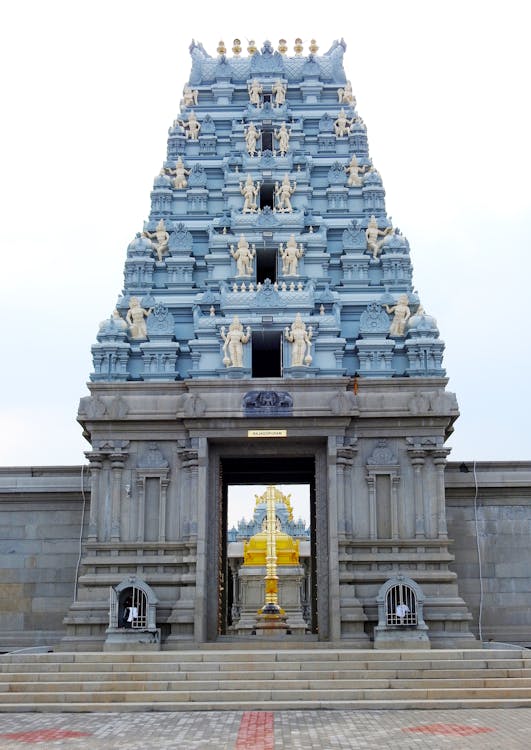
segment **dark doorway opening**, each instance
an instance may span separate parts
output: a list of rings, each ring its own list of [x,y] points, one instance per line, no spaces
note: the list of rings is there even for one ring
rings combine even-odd
[[[257,250],[256,263],[256,280],[263,284],[267,278],[274,284],[277,280],[277,251],[273,248],[262,248]]]
[[[273,151],[273,134],[272,130],[266,129],[264,128],[262,132],[262,151],[268,150]]]
[[[252,336],[252,378],[281,377],[282,368],[281,353],[281,340],[282,334],[278,331],[253,331]]]
[[[260,206],[261,210],[268,207],[273,211],[274,205],[274,187],[273,183],[263,183],[260,188]]]
[[[221,511],[220,545],[222,565],[219,578],[218,636],[230,634],[234,619],[237,615],[238,586],[234,579],[237,575],[233,555],[229,561],[228,531],[229,527],[229,498],[234,496],[245,497],[248,488],[249,504],[249,513],[243,512],[244,518],[252,514],[256,489],[270,485],[281,486],[283,493],[293,495],[294,517],[301,515],[309,528],[309,555],[307,548],[300,561],[306,569],[303,597],[305,601],[307,619],[310,633],[317,633],[317,586],[315,538],[316,510],[316,491],[315,460],[313,456],[306,457],[296,456],[243,458],[239,457],[222,458],[220,467],[221,485]]]

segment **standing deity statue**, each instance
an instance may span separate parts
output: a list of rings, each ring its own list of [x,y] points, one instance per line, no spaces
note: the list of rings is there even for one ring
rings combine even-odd
[[[394,317],[390,326],[389,335],[393,337],[401,337],[405,336],[405,330],[407,322],[411,315],[409,307],[409,300],[407,294],[403,294],[398,297],[397,305],[391,306],[385,305],[386,310],[390,314],[394,312]]]
[[[351,82],[347,81],[344,88],[338,88],[338,100],[339,104],[344,103],[348,104],[354,108],[356,104],[356,99],[353,94]]]
[[[197,106],[198,102],[198,89],[193,89],[186,84],[183,90],[183,95],[182,104],[186,107]]]
[[[347,136],[350,132],[354,120],[349,120],[343,108],[341,108],[337,118],[334,123],[334,127],[336,136],[340,137]]]
[[[287,153],[289,146],[290,132],[287,128],[285,122],[282,122],[278,131],[275,128],[274,132],[274,137],[279,143],[278,147],[281,154],[283,157]]]
[[[302,319],[300,313],[297,313],[295,320],[292,324],[291,329],[286,327],[284,333],[286,340],[291,343],[291,366],[310,366],[312,359],[310,353],[313,330],[310,325],[306,330],[306,326]]]
[[[254,271],[252,262],[256,254],[256,250],[254,244],[251,250],[248,242],[242,233],[239,239],[237,249],[235,250],[233,245],[230,246],[230,254],[235,259],[237,266],[237,277],[252,276]]]
[[[254,156],[257,150],[256,145],[261,135],[261,131],[257,130],[254,123],[250,122],[248,127],[245,133],[245,140],[247,151],[251,157],[255,157]]]
[[[166,172],[174,176],[173,185],[174,188],[179,190],[187,187],[186,175],[190,175],[191,171],[186,169],[182,160],[182,157],[179,155],[174,169],[170,168],[166,168]]]
[[[366,231],[367,247],[372,254],[374,259],[378,258],[381,252],[383,241],[378,239],[379,236],[384,237],[393,232],[393,227],[388,227],[384,230],[380,230],[375,216],[373,214],[369,221]]]
[[[224,325],[221,329],[221,336],[223,340],[223,362],[226,367],[243,367],[243,345],[249,341],[251,333],[251,327],[247,326],[246,332],[236,315],[229,327],[229,331],[226,333]]]
[[[359,164],[355,154],[353,154],[350,163],[344,168],[346,173],[349,175],[347,182],[348,186],[361,186],[362,182],[361,175],[367,170],[366,166],[362,167],[361,168]]]
[[[260,96],[263,90],[262,86],[257,79],[253,79],[249,85],[248,83],[248,91],[249,95],[250,103],[258,107],[260,104]]]
[[[128,311],[126,315],[126,320],[129,325],[130,331],[130,337],[133,339],[147,339],[147,328],[145,320],[151,312],[152,308],[147,309],[142,308],[137,297],[131,297],[130,299]]]
[[[260,182],[256,182],[256,187],[253,181],[251,175],[248,175],[245,183],[240,183],[240,191],[244,198],[244,204],[242,209],[242,213],[253,213],[257,211],[257,204],[256,199],[258,195],[260,186]]]
[[[198,140],[199,134],[201,127],[200,123],[198,122],[197,117],[193,110],[188,114],[188,121],[186,122],[181,119],[176,120],[180,125],[187,139],[194,140]]]
[[[150,232],[146,230],[143,232],[143,236],[147,237],[153,241],[158,260],[162,262],[164,253],[168,251],[169,234],[166,230],[164,219],[160,219],[156,227],[155,232]]]
[[[298,276],[298,261],[305,254],[301,243],[298,248],[295,237],[292,233],[286,245],[285,250],[282,243],[280,243],[279,249],[282,260],[282,273],[286,276]]]
[[[285,102],[285,97],[287,88],[280,79],[277,79],[272,87],[272,93],[275,97],[275,106],[277,107],[282,106]]]
[[[276,211],[281,212],[287,212],[291,213],[293,210],[291,204],[291,195],[295,192],[296,186],[295,180],[292,187],[287,173],[285,175],[281,184],[277,182],[275,183]]]

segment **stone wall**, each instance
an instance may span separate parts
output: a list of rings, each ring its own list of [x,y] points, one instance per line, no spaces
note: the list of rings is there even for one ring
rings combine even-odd
[[[479,616],[481,600],[481,634],[484,640],[531,645],[531,462],[485,462],[477,463],[448,463],[445,478],[448,531],[454,542],[450,548],[456,557],[452,567],[458,574],[460,592],[473,614],[472,630],[479,636]],[[481,564],[481,582],[477,539]],[[476,538],[476,518],[478,534]]]
[[[83,508],[83,496],[81,490],[81,467],[0,468],[0,650],[13,647],[55,644],[65,632],[63,619],[73,601],[75,575],[79,552],[79,537]],[[460,593],[473,614],[472,630],[477,634],[480,599],[480,583],[474,507],[476,503],[483,586],[482,617],[482,635],[484,640],[531,644],[531,462],[480,462],[475,466],[471,463],[448,463],[446,474],[447,520],[455,560],[451,567],[458,575]],[[85,474],[84,481],[88,517],[89,483]]]
[[[80,527],[83,510],[83,499],[81,489],[81,467],[0,468],[0,649],[55,644],[64,632],[63,618],[73,599],[79,548]],[[85,489],[88,490],[88,482],[85,476]],[[90,498],[87,491],[87,506]]]

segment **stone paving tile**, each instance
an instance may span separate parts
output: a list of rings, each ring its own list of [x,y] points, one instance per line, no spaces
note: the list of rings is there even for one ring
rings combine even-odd
[[[527,750],[531,747],[531,709],[403,710],[350,711],[346,710],[276,711],[273,716],[274,744],[266,743],[259,746],[281,750],[366,750],[371,747],[380,750],[480,750]],[[8,713],[0,715],[0,750],[22,750],[31,748],[49,750],[200,750],[208,748],[219,750],[245,749],[244,737],[248,738],[248,750],[257,750],[258,745],[252,735],[251,726],[270,726],[271,722],[259,722],[254,712],[228,711],[205,712],[160,712],[80,714]]]

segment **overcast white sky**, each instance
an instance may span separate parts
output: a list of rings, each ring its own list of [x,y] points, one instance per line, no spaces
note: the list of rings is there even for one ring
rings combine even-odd
[[[531,273],[531,201],[528,183],[531,172],[529,72],[531,68],[527,8],[525,2],[413,2],[286,3],[270,15],[284,20],[269,23],[261,5],[240,2],[82,1],[5,2],[0,12],[2,89],[0,196],[3,240],[0,465],[78,464],[88,446],[75,419],[79,397],[87,395],[85,383],[92,368],[90,352],[100,321],[109,316],[121,291],[126,247],[149,214],[149,190],[165,156],[167,129],[177,114],[181,90],[190,72],[189,44],[193,36],[213,55],[220,37],[230,46],[233,38],[279,41],[316,38],[323,52],[341,35],[347,42],[345,66],[368,130],[371,156],[385,183],[388,212],[411,243],[415,285],[428,312],[436,316],[446,346],[445,365],[462,411],[450,442],[453,459],[531,459],[529,292]]]

